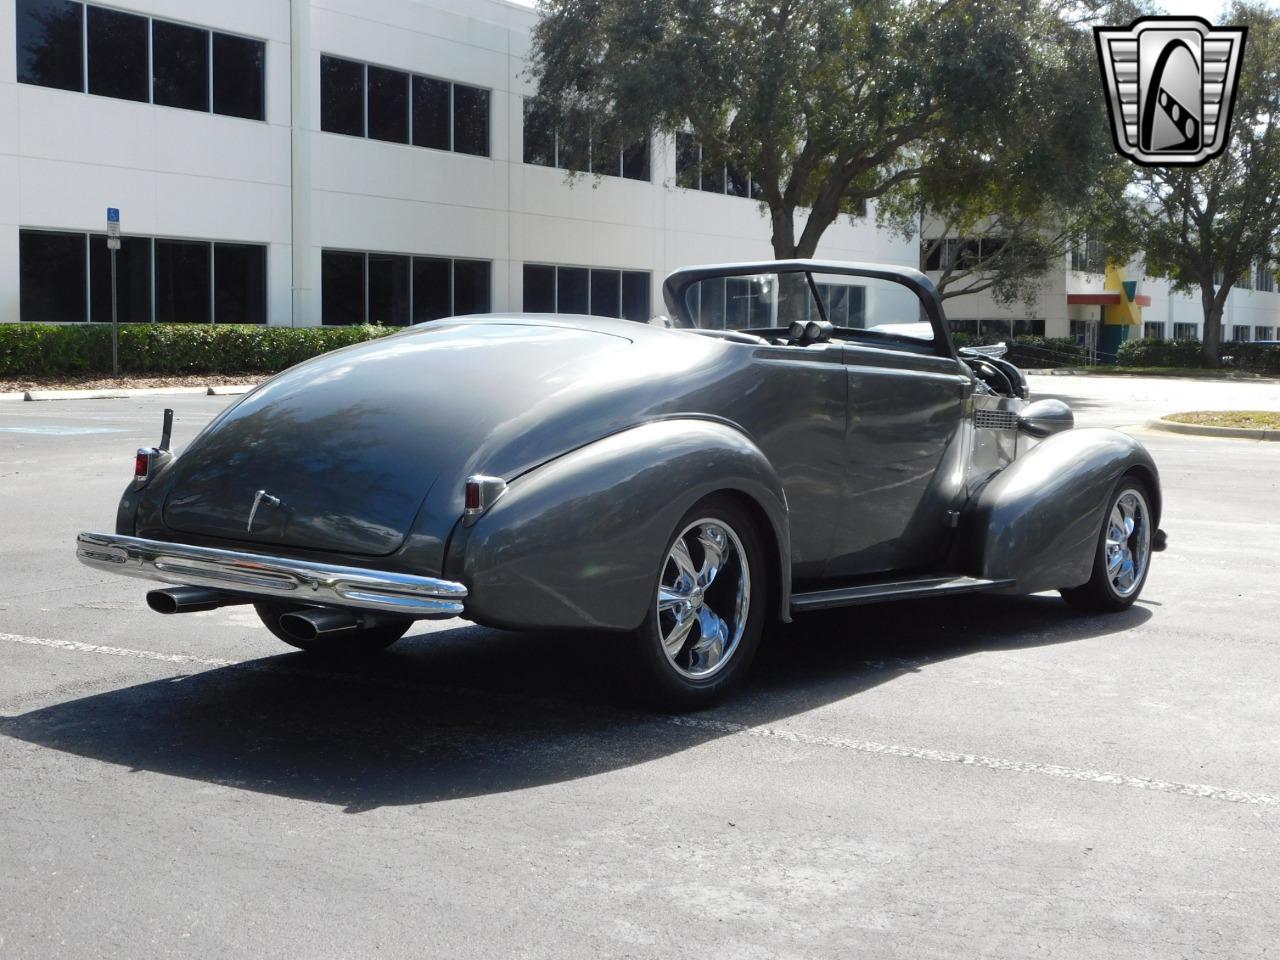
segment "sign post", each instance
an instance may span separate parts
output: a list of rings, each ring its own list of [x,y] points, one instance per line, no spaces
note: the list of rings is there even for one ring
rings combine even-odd
[[[111,275],[112,344],[112,360],[113,376],[119,377],[118,346],[117,266],[117,253],[121,246],[120,209],[108,207],[107,212],[107,246],[110,253]]]

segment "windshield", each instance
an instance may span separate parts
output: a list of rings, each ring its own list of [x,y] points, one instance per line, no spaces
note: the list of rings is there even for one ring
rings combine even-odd
[[[884,338],[928,343],[934,340],[934,330],[915,293],[901,283],[877,277],[815,272],[758,272],[741,275],[719,276],[693,282],[684,288],[678,325],[705,330],[733,330],[765,335],[784,333],[795,321],[828,320],[835,326],[835,338],[871,341]]]

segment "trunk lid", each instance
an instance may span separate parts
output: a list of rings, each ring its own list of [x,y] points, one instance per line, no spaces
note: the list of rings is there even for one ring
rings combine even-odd
[[[194,441],[177,462],[164,504],[163,521],[171,530],[244,542],[371,556],[390,555],[402,546],[428,493],[439,477],[452,484],[487,437],[516,412],[529,409],[579,371],[630,345],[628,338],[607,332],[512,319],[483,322],[442,322],[319,357],[277,376],[219,417]]]

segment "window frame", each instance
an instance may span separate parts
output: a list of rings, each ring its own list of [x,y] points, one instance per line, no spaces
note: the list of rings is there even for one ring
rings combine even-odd
[[[581,264],[555,264],[538,261],[528,261],[521,264],[522,277],[526,268],[552,269],[552,309],[548,313],[561,313],[560,298],[560,270],[586,270],[585,284],[587,299],[586,312],[582,315],[599,317],[605,319],[620,319],[632,322],[646,322],[649,317],[639,320],[626,316],[627,294],[627,277],[643,277],[648,312],[652,312],[652,271],[627,268],[590,266]],[[593,312],[596,273],[610,273],[615,275],[617,280],[616,313],[602,314]],[[545,312],[529,310],[522,290],[522,312]]]
[[[604,177],[641,183],[653,183],[652,135],[618,148],[613,171],[609,172],[600,169],[595,157],[597,142],[588,124],[586,158],[575,158],[570,147],[562,147],[562,142],[567,141],[558,128],[542,133],[550,140],[551,163],[541,163],[529,160],[526,145],[526,132],[529,128],[529,106],[533,98],[523,96],[521,118],[521,160],[523,165],[570,171],[591,176]],[[644,177],[627,175],[627,154],[644,145]],[[583,159],[585,169],[580,170],[569,165],[570,160]]]
[[[324,320],[324,301],[323,297],[324,279],[323,254],[360,256],[362,261],[361,275],[362,279],[362,318],[356,323],[363,324],[375,323],[370,318],[370,257],[402,257],[408,259],[408,296],[407,313],[408,321],[405,325],[381,324],[406,329],[416,325],[456,316],[457,300],[456,265],[460,262],[486,265],[488,313],[492,313],[493,297],[493,260],[472,257],[446,256],[424,253],[408,253],[385,250],[362,250],[339,247],[323,247],[321,251],[321,326],[357,325],[329,323]],[[416,285],[416,266],[418,261],[446,261],[449,271],[449,313],[444,316],[420,321],[415,319],[415,308],[417,304]]]

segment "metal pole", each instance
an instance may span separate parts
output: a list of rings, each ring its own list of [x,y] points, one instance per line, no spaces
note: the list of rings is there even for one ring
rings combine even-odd
[[[113,248],[110,252],[111,260],[111,291],[112,323],[112,349],[113,377],[119,377],[118,348],[118,317],[117,294],[117,250]]]

